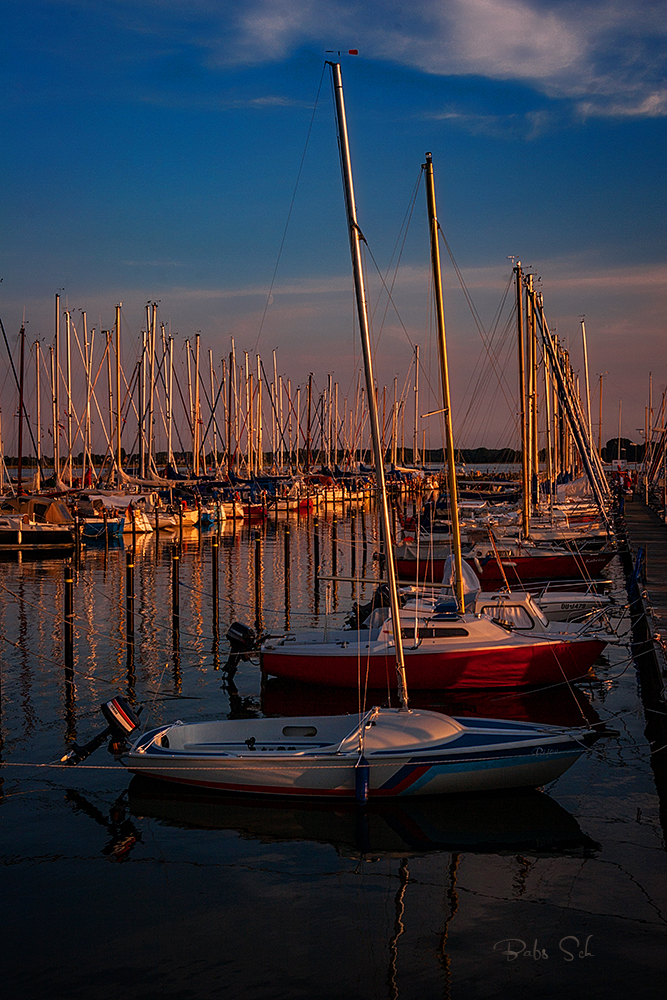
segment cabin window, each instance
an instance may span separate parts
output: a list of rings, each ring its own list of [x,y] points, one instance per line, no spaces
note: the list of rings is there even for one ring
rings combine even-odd
[[[416,637],[418,640],[429,639],[442,639],[458,637],[467,637],[469,634],[468,630],[458,627],[440,627],[422,626],[418,628]],[[406,640],[415,640],[415,630],[412,628],[402,628],[401,631],[402,638]]]
[[[317,735],[317,729],[313,726],[288,726],[283,727],[282,732],[284,736],[292,738],[297,737],[312,737]]]
[[[492,605],[483,607],[481,613],[492,618],[499,618],[506,622],[510,623],[515,629],[524,629],[526,630],[534,628],[535,623],[533,619],[523,606],[518,605],[514,606],[507,605],[503,604]]]

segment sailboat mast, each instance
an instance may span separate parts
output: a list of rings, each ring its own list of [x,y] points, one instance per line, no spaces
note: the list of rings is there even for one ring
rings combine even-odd
[[[122,302],[115,306],[115,332],[116,354],[116,456],[117,482],[120,486],[122,465],[121,442],[121,359],[120,351],[121,347],[121,312]]]
[[[396,665],[400,701],[403,708],[407,709],[407,688],[400,622],[400,611],[386,485],[371,352],[370,329],[366,293],[363,275],[361,248],[362,236],[357,220],[340,64],[330,62],[335,99],[341,167],[346,206],[356,299],[364,363],[376,476],[379,498],[381,535],[384,545],[396,655]]]
[[[456,595],[461,612],[465,611],[459,515],[450,391],[446,342],[445,320],[438,233],[439,229],[437,218],[433,169],[431,153],[426,153],[425,174],[430,236],[431,257],[438,337],[438,347],[446,436],[446,447],[448,471],[448,483],[452,529],[452,542],[456,579]]]
[[[25,336],[25,327],[23,323],[20,329],[20,357],[19,380],[19,410],[18,414],[19,418],[18,429],[18,457],[17,490],[20,495],[22,491],[22,463],[23,441],[23,406],[24,384],[24,358]]]
[[[59,409],[59,359],[60,355],[59,351],[60,333],[60,296],[56,292],[55,299],[55,326],[54,349],[54,362],[52,378],[53,422],[54,466],[54,472],[57,486],[60,475],[59,425],[60,416]]]
[[[593,454],[593,445],[590,392],[587,341],[584,318],[582,316],[581,325],[583,352],[583,362],[585,382],[585,391],[587,410],[588,436],[590,454]]]
[[[527,436],[525,396],[525,351],[523,317],[523,277],[521,264],[518,260],[515,268],[516,280],[517,328],[519,372],[520,431],[521,435],[523,500],[522,515],[522,530],[524,537],[529,537],[530,495],[528,469]]]
[[[36,456],[37,464],[35,488],[38,492],[41,488],[41,472],[42,468],[41,447],[41,392],[40,369],[40,343],[38,339],[35,342],[35,363],[36,385]]]

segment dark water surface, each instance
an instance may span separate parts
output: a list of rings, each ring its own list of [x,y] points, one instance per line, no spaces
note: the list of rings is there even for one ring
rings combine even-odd
[[[2,984],[6,997],[135,1000],[220,997],[248,1000],[371,998],[662,998],[667,962],[667,858],[656,779],[667,751],[650,756],[644,713],[625,635],[605,651],[592,680],[578,691],[449,700],[444,692],[412,701],[448,710],[576,723],[582,715],[607,721],[619,736],[604,740],[545,792],[415,801],[360,811],[339,805],[272,803],[188,792],[130,778],[103,749],[75,769],[39,767],[60,757],[68,741],[86,739],[102,726],[98,705],[119,692],[137,699],[151,724],[245,713],[355,710],[347,695],[268,684],[263,691],[257,663],[242,663],[231,681],[223,668],[229,651],[223,635],[233,619],[274,630],[340,623],[352,600],[370,596],[370,585],[352,595],[352,583],[321,584],[316,600],[313,580],[314,522],[286,518],[262,526],[259,550],[251,527],[224,527],[219,541],[219,627],[213,615],[212,534],[185,536],[180,564],[180,635],[174,651],[171,586],[172,546],[168,536],[138,538],[134,574],[134,655],[128,654],[126,627],[126,549],[84,549],[74,575],[75,628],[73,685],[64,665],[63,562],[0,562],[1,786],[0,815],[3,873]],[[323,573],[373,575],[374,540],[370,517],[355,516],[320,517],[319,542]],[[261,567],[261,607],[256,606],[255,564]],[[612,566],[620,602],[625,600],[619,568]]]

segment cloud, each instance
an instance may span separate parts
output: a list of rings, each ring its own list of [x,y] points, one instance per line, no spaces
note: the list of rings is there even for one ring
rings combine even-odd
[[[326,38],[326,28],[343,49],[342,39],[349,39],[365,56],[389,60],[437,75],[477,75],[494,79],[527,81],[552,97],[586,97],[587,113],[626,114],[631,106],[643,115],[664,114],[664,101],[654,99],[656,83],[664,78],[667,23],[659,5],[632,0],[622,4],[613,0],[549,3],[537,0],[419,0],[408,8],[401,2],[348,4],[314,0],[296,6],[290,0],[254,0],[239,25],[242,51],[259,60],[286,55],[292,45]],[[624,98],[623,102],[608,101],[615,96]]]
[[[667,27],[663,3],[658,0],[414,0],[409,4],[404,0],[224,0],[96,0],[62,0],[63,5],[84,14],[95,8],[106,19],[114,16],[129,31],[152,36],[155,51],[195,54],[210,71],[230,70],[280,61],[294,55],[303,46],[316,46],[320,51],[358,49],[362,58],[384,61],[438,76],[474,76],[527,83],[551,98],[573,101],[582,117],[664,116]]]

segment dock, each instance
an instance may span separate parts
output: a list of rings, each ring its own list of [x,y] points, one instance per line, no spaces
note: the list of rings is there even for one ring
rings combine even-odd
[[[626,503],[623,516],[617,519],[617,533],[631,600],[640,603],[635,609],[635,640],[653,648],[655,666],[662,683],[663,698],[667,681],[667,565],[667,523],[638,497]]]
[[[663,831],[667,831],[667,523],[641,499],[635,496],[616,517],[616,531],[621,561],[625,572],[629,598],[633,635],[632,651],[636,666],[645,721],[645,736],[651,748],[651,766],[660,804],[660,817]]]

